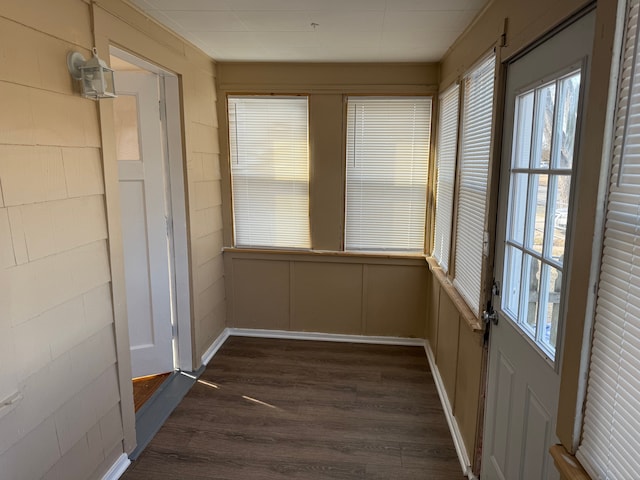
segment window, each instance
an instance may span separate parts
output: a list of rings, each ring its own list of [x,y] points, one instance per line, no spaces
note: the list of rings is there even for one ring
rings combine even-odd
[[[310,248],[309,217],[309,176],[308,97],[260,96],[230,96],[228,100],[229,120],[229,135],[234,222],[235,246],[242,247]]]
[[[639,57],[636,53],[639,0],[631,0],[628,7],[628,17],[620,76],[613,153],[600,273],[582,439],[576,456],[593,479],[617,479],[636,478],[640,469],[638,454],[640,447],[640,408],[637,393],[640,389],[640,157],[640,97],[640,72]]]
[[[458,205],[456,224],[456,243],[454,284],[473,312],[478,316],[479,310],[482,266],[485,212],[492,127],[495,58],[493,54],[478,65],[464,78],[463,89],[463,106],[461,126],[460,159]]]
[[[581,73],[577,70],[516,96],[513,140],[512,145],[507,223],[505,242],[504,290],[501,307],[510,319],[553,361],[555,355],[558,325],[562,294],[562,281],[567,221],[569,206]]]
[[[451,236],[454,188],[457,147],[458,120],[459,87],[455,85],[445,91],[440,98],[439,125],[437,148],[437,168],[436,201],[434,242],[432,254],[444,271],[448,271]]]
[[[431,99],[427,97],[348,97],[347,117],[346,170],[346,206],[345,249],[353,251],[367,251],[424,252],[427,172],[430,142],[431,114]]]
[[[518,95],[516,102],[509,188],[509,208],[505,244],[504,293],[502,297],[502,309],[552,360],[555,355],[562,288],[562,276],[573,159],[580,90],[580,70]]]

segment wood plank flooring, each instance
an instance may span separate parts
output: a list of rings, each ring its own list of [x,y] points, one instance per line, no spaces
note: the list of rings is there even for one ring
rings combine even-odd
[[[122,478],[128,480],[274,480],[278,479],[447,480],[464,479],[423,349],[419,347],[390,346],[231,337],[219,351],[200,378],[136,462],[132,464]]]
[[[136,413],[143,406],[160,387],[169,376],[171,372],[162,374],[143,377],[133,379],[133,384],[134,406]]]

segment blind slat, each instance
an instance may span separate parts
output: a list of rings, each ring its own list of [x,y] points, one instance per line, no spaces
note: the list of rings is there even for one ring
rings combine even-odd
[[[593,479],[635,478],[640,467],[637,457],[640,446],[640,305],[640,178],[637,167],[640,163],[640,94],[640,63],[636,51],[636,32],[640,0],[631,0],[628,4],[627,23],[624,43],[617,102],[616,123],[612,164],[596,310],[582,438],[576,455]],[[636,67],[632,77],[632,66],[635,62]]]
[[[309,217],[309,194],[308,101],[306,97],[284,97],[230,96],[228,100],[229,116],[229,134],[235,239],[235,246],[242,247],[310,248]]]
[[[440,96],[439,129],[438,134],[436,168],[436,203],[434,240],[432,254],[444,271],[448,271],[451,239],[454,188],[458,130],[459,90],[458,85],[453,85]]]
[[[431,97],[349,97],[347,111],[345,248],[352,251],[377,251],[424,252],[427,172],[430,143],[431,115]]]
[[[460,173],[456,230],[456,251],[454,284],[475,314],[479,314],[485,213],[492,126],[495,56],[492,54],[471,71],[464,79],[464,95],[461,127],[460,158]]]

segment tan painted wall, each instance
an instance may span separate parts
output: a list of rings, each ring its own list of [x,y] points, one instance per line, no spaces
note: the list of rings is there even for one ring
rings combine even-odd
[[[454,44],[442,60],[441,67],[441,86],[449,85],[457,78],[461,76],[484,54],[499,43],[500,37],[505,30],[505,18],[506,22],[507,43],[505,47],[501,49],[501,59],[506,59],[533,42],[589,3],[585,0],[567,0],[560,2],[553,0],[542,0],[534,2],[523,0],[493,0],[476,20]]]
[[[225,252],[227,296],[230,300],[228,319],[230,326],[258,328],[375,335],[423,336],[425,311],[424,294],[426,267],[423,261],[398,263],[391,260],[332,254],[342,251],[344,232],[344,190],[345,178],[344,155],[344,97],[348,94],[433,94],[438,80],[438,66],[431,64],[281,64],[221,63],[217,65],[218,81],[222,183],[224,205],[225,247],[233,247],[230,177],[228,166],[227,130],[225,98],[228,93],[301,93],[309,95],[310,173],[310,223],[312,247],[317,253],[309,256],[284,256],[280,253],[261,252],[258,256],[237,251]]]
[[[350,256],[245,252],[235,250],[225,252],[226,272],[230,290],[229,327],[321,332],[341,334],[408,337],[422,338],[424,333],[426,270],[422,259],[389,259],[360,256]]]
[[[43,15],[40,2],[3,2],[0,8],[0,176],[3,191],[0,206],[0,258],[0,335],[4,347],[0,349],[1,386],[11,383],[24,397],[9,413],[0,412],[0,466],[1,477],[15,479],[57,478],[67,471],[70,478],[87,478],[105,462],[110,462],[122,452],[123,431],[117,373],[105,207],[97,103],[78,97],[65,66],[66,51],[77,48],[86,56],[92,44],[87,3],[77,0],[60,1],[57,9]]]
[[[432,351],[454,416],[462,436],[467,453],[473,464],[475,451],[478,446],[478,422],[481,406],[481,390],[483,350],[483,332],[471,327],[465,317],[470,315],[468,307],[462,315],[458,303],[460,299],[455,295],[452,288],[444,288],[436,275],[430,270],[427,281],[429,286],[426,292],[427,311],[426,322],[426,338]]]
[[[23,397],[14,408],[0,409],[0,477],[14,480],[99,478],[121,453],[133,449],[135,439],[119,225],[119,208],[111,107],[108,100],[97,103],[80,97],[66,67],[66,53],[75,49],[87,56],[94,41],[90,26],[90,4],[82,0],[60,0],[50,6],[36,0],[8,0],[0,3],[0,228],[0,399],[18,390]],[[96,43],[103,58],[108,58],[108,40],[180,74],[184,106],[185,148],[191,240],[195,357],[199,357],[224,326],[225,314],[221,253],[222,242],[214,79],[215,71],[211,60],[118,0],[106,0],[95,7]]]
[[[441,67],[441,87],[445,88],[459,77],[488,50],[498,44],[507,18],[507,33],[506,46],[498,49],[498,57],[505,61],[582,9],[588,6],[590,2],[579,0],[560,2],[549,0],[537,2],[494,0],[472,26],[457,41],[444,58]],[[586,99],[587,111],[585,116],[586,126],[583,154],[575,182],[577,211],[573,226],[574,238],[589,239],[598,234],[594,230],[595,211],[598,207],[596,197],[601,160],[607,98],[605,92],[609,89],[611,54],[615,21],[616,2],[612,0],[597,1],[596,40],[593,54],[589,89]],[[562,378],[557,428],[557,434],[569,451],[574,451],[575,442],[574,421],[581,408],[577,403],[578,384],[585,318],[590,315],[586,308],[590,289],[589,272],[591,265],[591,242],[572,241],[568,263],[567,312],[565,342],[562,363]],[[432,307],[426,329],[431,343],[437,338],[437,352],[451,350],[440,344],[455,345],[463,328],[443,327],[445,319],[435,316]],[[468,355],[457,359],[457,375],[475,370],[478,355]],[[453,354],[449,352],[445,359],[439,358],[439,364],[444,360],[443,376],[449,393],[455,380],[445,378],[451,375]],[[501,85],[504,81],[504,70],[500,69],[496,84]],[[437,297],[437,287],[430,288],[430,302]],[[491,195],[494,209],[496,196],[494,190]],[[442,283],[434,276],[429,280],[434,283]],[[454,313],[450,311],[451,322],[456,322]],[[494,152],[496,163],[500,152]],[[444,294],[440,292],[440,304]],[[456,378],[456,384],[463,383]]]

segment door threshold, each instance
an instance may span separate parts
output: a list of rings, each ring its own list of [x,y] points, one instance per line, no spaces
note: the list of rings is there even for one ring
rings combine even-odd
[[[173,411],[176,408],[204,370],[206,366],[203,366],[195,372],[185,372],[177,371],[172,373],[136,413],[136,447],[128,457],[133,461],[138,457],[150,442]]]

